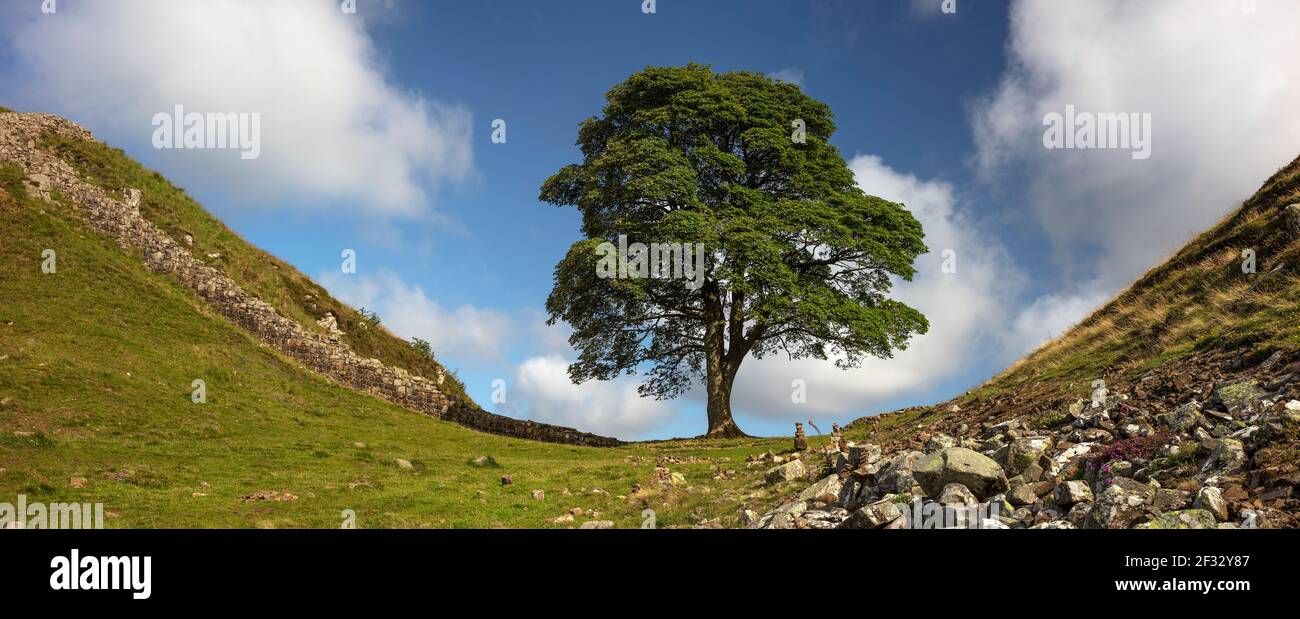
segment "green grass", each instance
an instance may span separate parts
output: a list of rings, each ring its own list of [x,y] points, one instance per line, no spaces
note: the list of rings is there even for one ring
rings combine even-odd
[[[479,433],[412,412],[328,382],[222,319],[168,275],[151,273],[112,240],[90,230],[70,205],[45,203],[25,194],[17,168],[0,164],[0,252],[7,270],[0,282],[0,501],[14,502],[19,494],[44,502],[103,502],[110,527],[339,527],[343,510],[355,510],[359,527],[556,527],[549,521],[573,508],[594,509],[621,527],[639,527],[643,508],[656,509],[658,526],[691,526],[708,517],[736,525],[738,506],[796,488],[758,489],[763,470],[744,467],[746,455],[788,447],[788,439],[659,442],[604,449],[538,443]],[[658,455],[710,457],[715,461],[669,466],[685,475],[692,489],[655,490],[651,477]],[[197,220],[181,224],[208,237],[209,248],[237,256],[236,240]],[[289,492],[299,498],[291,501],[243,501],[240,497],[261,491]],[[41,273],[41,254],[46,247],[57,251],[57,273]],[[207,403],[194,404],[189,397],[193,379],[206,381]],[[714,466],[738,471],[733,480],[712,481]],[[636,482],[649,491],[639,498],[622,499]],[[533,489],[545,490],[545,501],[531,499]],[[74,476],[87,479],[82,489],[69,484]],[[513,476],[514,485],[501,486],[501,475]],[[398,468],[398,457],[412,463],[412,469]],[[162,185],[150,185],[144,190],[157,196]]]
[[[417,351],[411,344],[380,327],[375,319],[334,299],[327,291],[290,265],[248,243],[210,214],[181,188],[174,186],[161,175],[145,168],[118,150],[102,143],[69,138],[51,134],[42,139],[42,147],[52,150],[79,171],[85,180],[112,192],[134,187],[142,191],[141,214],[179,242],[187,234],[193,237],[192,253],[213,266],[221,269],[247,289],[308,329],[324,332],[315,322],[327,312],[333,312],[344,335],[343,339],[360,355],[377,359],[428,378],[436,378],[440,363],[427,353]],[[441,384],[449,396],[469,401],[463,385],[452,371]],[[341,262],[341,248],[331,251]],[[220,254],[220,258],[207,258],[211,254]]]

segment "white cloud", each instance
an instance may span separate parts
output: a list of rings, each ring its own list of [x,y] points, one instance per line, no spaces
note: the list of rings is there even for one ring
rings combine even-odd
[[[1018,2],[1012,7],[1008,69],[994,94],[975,108],[974,120],[981,171],[993,180],[1025,179],[1029,206],[1047,232],[1054,258],[1062,268],[1062,280],[1015,319],[1013,339],[1024,345],[1077,320],[1249,196],[1262,181],[1300,152],[1300,123],[1294,119],[1300,96],[1300,39],[1293,30],[1300,21],[1300,3],[1258,0],[1255,14],[1242,11],[1243,2],[1100,0],[1086,3]],[[1064,111],[1067,104],[1081,111],[1151,113],[1153,149],[1149,160],[1133,160],[1127,151],[1047,150],[1042,146],[1044,114]]]
[[[802,378],[807,384],[807,402],[799,414],[826,415],[867,410],[889,398],[920,391],[973,366],[990,355],[1001,360],[999,341],[991,327],[1003,323],[1022,278],[1000,244],[957,208],[953,188],[944,182],[923,180],[892,170],[877,156],[857,156],[850,163],[859,186],[867,193],[904,204],[923,225],[931,252],[917,259],[918,273],[911,282],[896,282],[893,296],[924,313],[930,322],[930,332],[914,338],[911,346],[891,359],[867,359],[860,369],[840,370],[830,361],[803,360],[791,361],[782,356],[747,360],[741,367],[733,397],[733,411],[764,417],[779,417],[791,415],[791,381]],[[946,274],[940,270],[947,248],[956,253],[956,273]]]
[[[382,271],[376,275],[348,275],[326,272],[316,278],[335,296],[352,307],[363,308],[378,313],[384,326],[397,335],[407,339],[418,338],[429,341],[436,356],[453,366],[467,362],[495,362],[501,360],[513,339],[515,329],[511,316],[496,310],[479,308],[466,304],[450,310],[426,295],[422,287],[408,284],[392,272]]]
[[[1019,353],[1031,351],[1046,341],[1059,337],[1102,304],[1108,300],[1109,294],[1095,291],[1085,291],[1080,293],[1048,294],[1041,296],[1017,313],[1011,323],[1011,328],[1000,336],[1005,349]]]
[[[17,64],[26,107],[64,113],[131,146],[150,148],[153,115],[182,103],[187,111],[257,113],[261,114],[261,156],[243,161],[235,151],[157,151],[168,158],[161,164],[179,178],[239,192],[250,198],[275,199],[303,194],[318,201],[355,204],[375,214],[408,216],[429,214],[429,188],[472,174],[471,117],[465,109],[425,98],[394,85],[385,77],[378,54],[360,16],[343,14],[337,0],[169,0],[60,3],[56,16],[7,6],[0,28]],[[372,13],[383,7],[362,3],[362,10]]]
[[[676,414],[673,403],[641,397],[637,391],[638,380],[621,378],[610,381],[591,381],[578,385],[572,383],[567,373],[570,360],[559,354],[548,354],[527,359],[518,368],[513,382],[507,390],[507,406],[502,408],[502,413],[625,439],[634,439],[667,423]]]

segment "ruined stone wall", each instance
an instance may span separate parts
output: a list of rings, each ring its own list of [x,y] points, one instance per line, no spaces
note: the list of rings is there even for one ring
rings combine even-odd
[[[2,113],[0,117],[0,158],[22,165],[31,185],[30,190],[49,200],[53,189],[81,207],[91,227],[116,239],[122,247],[142,251],[147,268],[170,274],[201,297],[227,319],[257,336],[260,340],[318,372],[342,384],[409,409],[454,422],[479,431],[539,441],[591,446],[615,446],[619,441],[570,429],[496,415],[444,395],[434,381],[356,354],[346,344],[332,337],[310,331],[242,288],[220,270],[209,266],[139,213],[140,191],[128,188],[118,197],[81,180],[75,169],[52,154],[38,150],[35,143],[48,131],[80,139],[93,140],[93,135],[73,123],[54,115]]]

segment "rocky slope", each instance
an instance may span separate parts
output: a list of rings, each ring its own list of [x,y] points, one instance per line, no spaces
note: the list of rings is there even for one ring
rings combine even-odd
[[[1293,266],[1300,262],[1300,158],[1277,172],[1252,198],[1062,337],[1033,353],[987,383],[952,401],[859,419],[836,432],[825,449],[764,455],[750,465],[771,467],[766,478],[785,498],[774,506],[743,505],[743,521],[753,528],[887,528],[971,526],[989,528],[1177,528],[1298,527],[1300,512],[1300,281]]]

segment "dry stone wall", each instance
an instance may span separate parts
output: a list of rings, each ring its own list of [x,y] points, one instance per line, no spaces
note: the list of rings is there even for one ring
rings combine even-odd
[[[94,140],[89,132],[62,117],[42,114],[0,113],[0,159],[20,164],[29,179],[30,190],[49,200],[54,189],[80,207],[93,228],[116,239],[122,247],[142,251],[147,268],[170,274],[232,322],[257,336],[261,341],[339,383],[412,410],[445,419],[479,431],[532,440],[588,446],[615,446],[620,441],[571,429],[496,415],[444,395],[433,381],[358,355],[336,337],[311,332],[242,288],[220,270],[208,265],[139,213],[140,191],[127,188],[118,196],[81,180],[75,169],[52,154],[36,148],[42,136],[50,132],[79,139]]]

